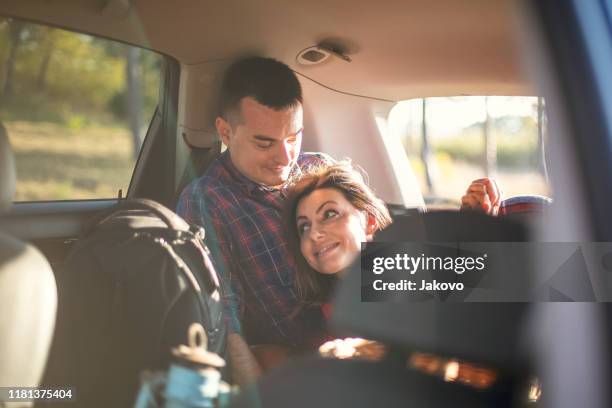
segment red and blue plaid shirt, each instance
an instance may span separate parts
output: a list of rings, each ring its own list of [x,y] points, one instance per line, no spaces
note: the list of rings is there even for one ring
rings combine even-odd
[[[189,222],[203,226],[206,231],[206,242],[210,249],[223,285],[224,311],[230,332],[242,333],[250,344],[273,343],[290,345],[296,347],[312,344],[313,339],[324,336],[324,322],[318,310],[294,316],[299,303],[293,286],[296,267],[294,256],[289,252],[282,224],[283,197],[280,190],[269,188],[251,181],[237,170],[227,151],[211,164],[205,175],[191,183],[181,194],[176,211]],[[326,155],[303,152],[298,158],[294,172],[301,171],[304,167],[332,161]]]

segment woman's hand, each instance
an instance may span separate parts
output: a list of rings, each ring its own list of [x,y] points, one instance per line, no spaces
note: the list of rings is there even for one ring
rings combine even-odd
[[[502,199],[502,193],[494,179],[490,178],[483,178],[472,181],[465,194],[461,199],[461,210],[474,210],[481,211],[487,214],[497,216]]]

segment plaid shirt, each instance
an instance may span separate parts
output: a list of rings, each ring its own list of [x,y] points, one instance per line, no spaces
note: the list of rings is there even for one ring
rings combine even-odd
[[[203,226],[206,231],[206,242],[210,249],[223,285],[224,311],[230,332],[243,333],[250,344],[263,343],[285,344],[298,347],[313,343],[314,339],[323,337],[324,323],[320,311],[311,310],[294,317],[298,302],[293,286],[296,267],[293,255],[289,251],[281,220],[284,201],[280,190],[268,188],[249,180],[235,168],[227,151],[211,164],[205,175],[191,183],[181,194],[176,211],[189,222]],[[332,160],[323,154],[304,153],[299,156],[293,172],[300,171],[308,166]]]

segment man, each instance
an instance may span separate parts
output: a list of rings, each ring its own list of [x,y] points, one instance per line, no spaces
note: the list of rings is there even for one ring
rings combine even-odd
[[[236,382],[245,383],[257,377],[260,370],[245,340],[252,344],[275,344],[299,348],[322,340],[323,319],[318,309],[295,316],[299,304],[292,285],[296,267],[294,259],[288,250],[281,219],[283,201],[282,188],[290,176],[306,166],[330,160],[321,154],[300,154],[303,126],[302,93],[299,81],[289,67],[272,59],[255,57],[238,61],[227,70],[221,88],[219,115],[215,123],[218,134],[228,150],[207,169],[206,174],[189,185],[182,193],[176,211],[190,222],[205,226],[208,243],[223,281],[223,298],[229,331],[228,340],[228,353]],[[476,206],[482,189],[473,192],[478,197],[464,204]]]
[[[219,115],[215,123],[217,131],[228,150],[210,165],[205,175],[192,183],[182,192],[176,211],[190,222],[206,227],[207,239],[224,284],[223,294],[226,317],[229,326],[228,351],[236,381],[240,383],[248,382],[258,375],[260,370],[248,348],[245,338],[252,344],[272,343],[298,348],[324,335],[320,331],[324,326],[319,311],[294,316],[299,303],[292,287],[295,268],[295,261],[288,250],[283,232],[281,217],[283,201],[282,188],[290,176],[307,166],[327,159],[319,154],[300,154],[303,125],[302,92],[299,81],[289,67],[272,59],[255,57],[238,61],[227,70],[222,84]]]

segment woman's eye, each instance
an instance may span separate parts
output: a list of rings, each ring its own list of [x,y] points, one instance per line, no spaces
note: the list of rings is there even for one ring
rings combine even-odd
[[[332,218],[338,215],[338,212],[335,210],[333,210],[329,209],[331,210],[326,210],[324,213],[324,219],[327,219]]]
[[[305,232],[309,230],[310,226],[309,224],[305,223],[304,223],[297,226],[299,236],[302,236]]]

